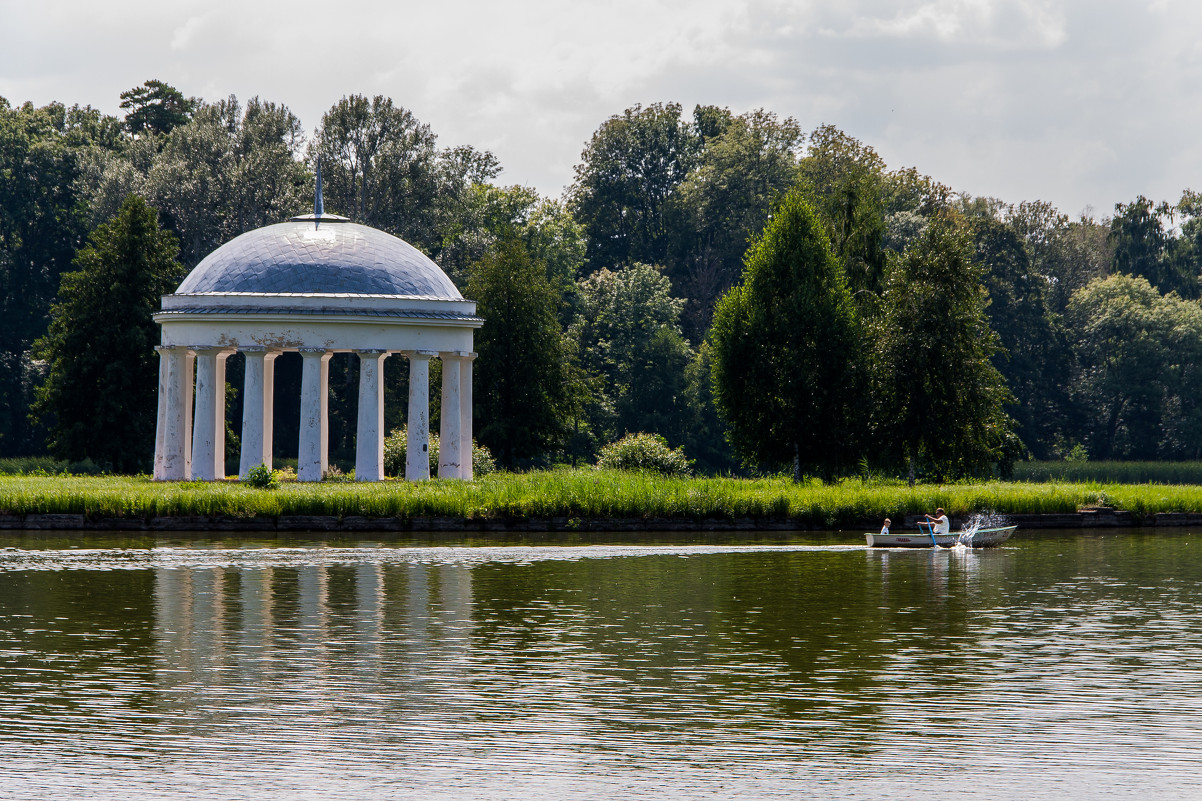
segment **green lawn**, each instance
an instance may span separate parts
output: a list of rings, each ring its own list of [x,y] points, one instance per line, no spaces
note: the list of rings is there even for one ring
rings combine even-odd
[[[455,481],[303,484],[285,483],[276,490],[258,490],[235,483],[153,482],[143,477],[49,476],[0,475],[0,514],[63,513],[93,517],[216,516],[244,517],[292,515],[318,515],[410,518],[432,516],[472,519],[573,518],[792,518],[807,525],[836,526],[929,511],[940,505],[954,516],[990,510],[1001,514],[1074,512],[1081,506],[1108,505],[1145,515],[1160,512],[1202,512],[1202,486],[992,482],[908,487],[897,483],[848,481],[836,485],[794,484],[784,479],[753,480],[722,478],[666,479],[652,475],[579,469],[490,475],[473,482]]]

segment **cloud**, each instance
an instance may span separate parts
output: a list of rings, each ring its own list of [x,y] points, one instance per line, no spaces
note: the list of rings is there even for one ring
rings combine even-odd
[[[854,4],[841,6],[851,18],[843,31],[827,29],[828,35],[867,38],[895,38],[925,40],[1004,49],[1053,48],[1063,42],[1066,36],[1063,13],[1051,4],[1029,0],[936,0],[929,2],[874,4]],[[869,5],[868,9],[858,10],[861,5]]]
[[[1180,0],[1140,3],[1073,0],[726,0],[615,0],[416,3],[350,0],[340,4],[299,0],[284,7],[261,0],[178,0],[172,3],[113,0],[101,6],[76,0],[37,4],[0,0],[0,92],[14,102],[80,102],[117,114],[118,93],[154,76],[205,99],[258,96],[288,105],[311,131],[328,108],[347,93],[385,94],[430,123],[444,145],[469,144],[495,151],[505,169],[501,178],[557,195],[569,181],[584,144],[601,122],[632,104],[671,100],[728,106],[737,113],[762,106],[810,127],[829,121],[876,148],[893,167],[912,165],[961,190],[1015,200],[1045,198],[1073,212],[1089,204],[1104,210],[1139,193],[1172,199],[1202,171],[1196,86],[1202,85],[1202,6]]]

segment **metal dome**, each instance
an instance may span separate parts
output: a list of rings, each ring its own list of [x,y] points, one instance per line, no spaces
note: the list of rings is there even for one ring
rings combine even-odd
[[[307,215],[245,233],[209,253],[176,289],[176,295],[211,293],[385,295],[454,300],[462,300],[462,296],[439,266],[407,242],[380,230],[351,222],[335,215]]]

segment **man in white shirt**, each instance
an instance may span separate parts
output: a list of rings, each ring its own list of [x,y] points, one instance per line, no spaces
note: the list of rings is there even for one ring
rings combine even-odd
[[[933,528],[932,533],[935,535],[946,535],[950,533],[950,523],[948,518],[944,512],[943,508],[936,508],[934,518],[929,514],[925,516],[928,523],[933,523]]]

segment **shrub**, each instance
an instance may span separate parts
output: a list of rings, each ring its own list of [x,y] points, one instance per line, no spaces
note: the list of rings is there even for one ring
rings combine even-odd
[[[496,472],[497,468],[495,459],[487,447],[479,444],[473,439],[472,455],[473,471],[473,476],[481,476]]]
[[[57,460],[48,456],[31,456],[0,458],[0,474],[31,475],[57,475],[61,474],[78,475],[100,475],[109,472],[105,466],[99,465],[88,458],[78,461]]]
[[[638,433],[628,435],[617,441],[604,446],[601,450],[597,464],[598,468],[625,470],[658,472],[666,476],[685,476],[691,474],[692,462],[685,455],[682,448],[671,449],[663,436],[656,434]]]
[[[252,487],[260,489],[276,489],[279,485],[279,476],[277,472],[267,468],[265,464],[261,464],[249,470],[243,482]]]
[[[352,468],[349,473],[344,473],[339,466],[335,464],[331,464],[323,473],[323,481],[330,482],[342,482],[340,483],[353,482],[355,479],[355,470]]]
[[[392,431],[385,440],[384,449],[384,469],[385,475],[403,478],[405,473],[407,442],[407,427],[403,426]],[[478,444],[473,438],[472,456],[474,476],[482,476],[496,471],[496,462],[488,448]],[[430,433],[428,447],[431,476],[437,475],[439,451],[439,435]]]

